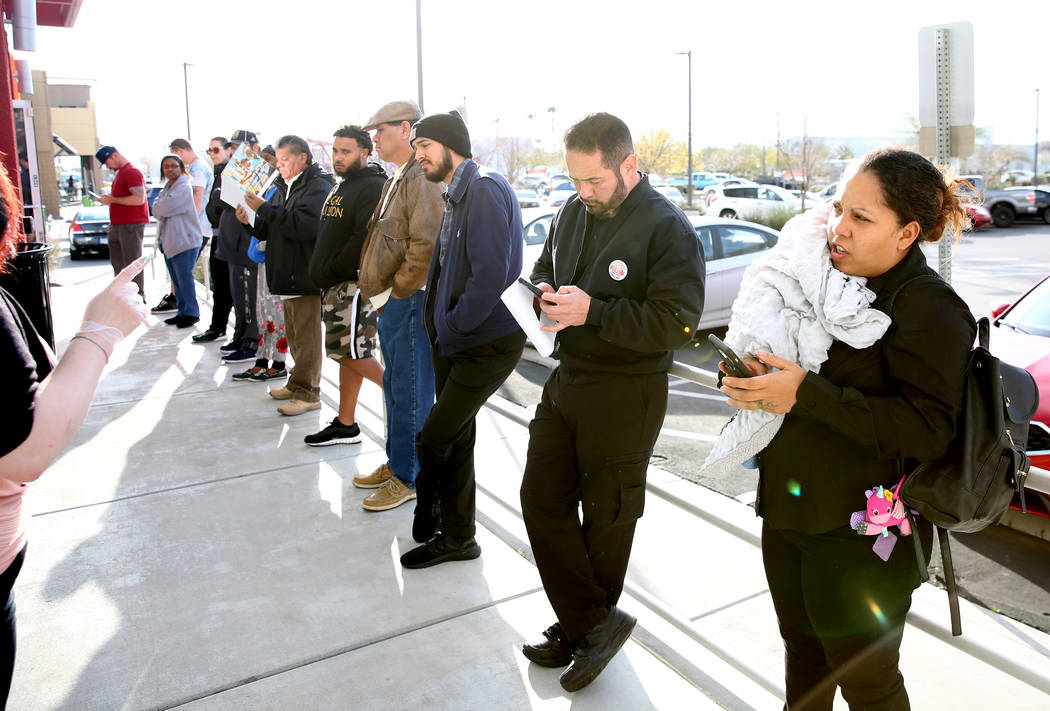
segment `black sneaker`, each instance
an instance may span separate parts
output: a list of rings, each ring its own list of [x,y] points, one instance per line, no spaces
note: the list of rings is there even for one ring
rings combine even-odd
[[[254,366],[247,370],[233,374],[231,379],[238,381],[248,381],[255,380],[257,375],[261,374],[266,372],[266,368],[261,366]]]
[[[175,297],[171,294],[166,294],[157,305],[151,309],[151,314],[157,314],[175,311],[177,307]]]
[[[305,437],[304,442],[310,446],[326,446],[338,444],[353,444],[362,442],[362,438],[359,427],[356,423],[347,426],[340,422],[337,416],[329,425],[319,432]]]
[[[288,374],[287,370],[283,368],[278,369],[270,368],[264,368],[259,372],[251,376],[252,380],[261,382],[276,379],[286,378]]]
[[[231,352],[240,350],[240,341],[233,340],[221,346],[219,350],[223,352]]]
[[[176,315],[163,320],[164,323],[170,325],[177,325],[180,321],[182,317]]]
[[[248,361],[256,359],[256,351],[233,350],[222,357],[222,360],[227,363]]]
[[[196,343],[201,343],[212,342],[221,338],[225,335],[225,331],[216,331],[209,328],[206,331],[192,336],[192,341]]]

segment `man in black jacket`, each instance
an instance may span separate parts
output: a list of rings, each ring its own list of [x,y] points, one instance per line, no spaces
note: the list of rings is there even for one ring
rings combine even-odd
[[[550,376],[530,427],[530,441],[521,492],[524,519],[541,579],[558,621],[544,632],[544,641],[523,646],[524,655],[535,663],[550,667],[570,665],[560,678],[563,688],[572,692],[590,684],[629,637],[636,619],[615,606],[622,589],[637,519],[643,514],[647,466],[667,407],[667,373],[675,349],[687,344],[700,319],[704,298],[704,262],[694,230],[683,212],[651,188],[646,177],[638,172],[629,128],[618,118],[599,112],[580,120],[565,134],[565,155],[569,174],[578,192],[560,210],[530,278],[544,292],[538,306],[557,323],[544,329],[558,333],[555,355],[561,364]]]
[[[211,342],[223,337],[227,328],[229,316],[233,307],[233,299],[229,279],[229,264],[217,255],[219,236],[219,219],[221,215],[221,175],[227,163],[227,154],[224,148],[227,142],[226,137],[215,137],[210,140],[207,152],[212,163],[214,177],[212,190],[207,200],[205,211],[212,228],[209,252],[209,269],[213,299],[212,318],[207,330],[192,337],[193,342],[200,343]]]
[[[255,360],[258,345],[257,292],[258,266],[248,255],[251,235],[236,215],[235,208],[221,200],[209,201],[206,210],[209,220],[219,225],[219,233],[216,255],[227,263],[235,322],[234,331],[230,341],[219,349],[225,353],[221,360],[228,363]],[[259,146],[256,136],[252,131],[236,130],[231,140],[234,150],[243,142],[257,151]]]
[[[320,378],[322,359],[321,311],[320,291],[309,276],[309,266],[317,238],[322,206],[334,183],[333,177],[314,162],[309,145],[300,136],[286,135],[279,139],[277,145],[277,166],[281,176],[274,181],[274,191],[267,202],[250,192],[245,194],[245,201],[256,213],[255,225],[248,229],[261,242],[266,241],[266,280],[271,293],[284,299],[286,332],[291,356],[295,363],[285,387],[269,391],[274,399],[290,401],[277,408],[280,414],[292,416],[320,408]],[[242,205],[237,207],[236,218],[248,227],[249,219]]]
[[[380,166],[367,163],[374,145],[368,133],[358,126],[343,126],[334,133],[332,156],[334,171],[341,181],[326,199],[321,213],[319,234],[310,265],[310,275],[314,283],[322,289],[322,316],[325,327],[325,351],[340,364],[339,377],[340,400],[337,417],[320,432],[304,437],[305,444],[315,446],[358,443],[362,439],[355,415],[359,392],[365,377],[382,387],[383,370],[376,356],[378,314],[368,299],[362,299],[357,284],[361,253],[371,216],[380,199],[387,176]]]

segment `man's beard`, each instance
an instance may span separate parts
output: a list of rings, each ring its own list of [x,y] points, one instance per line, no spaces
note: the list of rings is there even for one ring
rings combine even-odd
[[[452,163],[451,152],[448,148],[444,148],[440,163],[432,164],[434,169],[433,172],[425,172],[426,178],[431,182],[437,183],[445,180],[452,171]]]
[[[606,219],[614,216],[616,209],[622,204],[628,193],[625,183],[621,174],[616,172],[617,186],[606,202],[589,204],[584,201],[585,209],[597,219]]]
[[[340,170],[333,167],[333,169],[337,177],[344,179],[351,174],[362,170],[365,166],[360,163],[352,164],[345,170]]]

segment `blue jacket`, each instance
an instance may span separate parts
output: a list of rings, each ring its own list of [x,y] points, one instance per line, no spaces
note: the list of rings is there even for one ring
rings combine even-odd
[[[517,198],[506,179],[498,173],[478,166],[473,160],[467,159],[454,193],[445,195],[452,206],[450,234],[443,265],[439,265],[440,245],[435,244],[428,277],[425,307],[425,323],[428,335],[440,355],[449,355],[484,344],[519,330],[519,326],[500,299],[502,292],[519,277],[522,267],[522,220]]]

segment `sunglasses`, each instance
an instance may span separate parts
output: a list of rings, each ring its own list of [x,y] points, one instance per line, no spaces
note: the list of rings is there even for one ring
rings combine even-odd
[[[223,149],[214,147],[210,147],[207,149],[207,153],[211,154],[215,154],[219,153]]]

